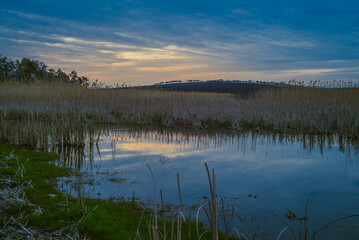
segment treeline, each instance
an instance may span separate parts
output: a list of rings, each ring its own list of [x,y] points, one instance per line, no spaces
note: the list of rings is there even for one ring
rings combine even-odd
[[[99,83],[97,79],[92,83],[87,77],[83,76],[78,76],[77,72],[73,71],[69,74],[65,73],[60,69],[56,70],[47,67],[47,65],[41,62],[27,58],[24,58],[20,60],[14,60],[10,59],[5,56],[3,58],[0,54],[0,83],[9,82],[32,83],[63,83],[84,86],[101,87],[102,83]]]

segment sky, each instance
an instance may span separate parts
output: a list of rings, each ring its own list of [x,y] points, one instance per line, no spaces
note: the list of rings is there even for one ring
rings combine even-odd
[[[50,67],[67,71],[75,70],[93,80],[97,79],[108,84],[144,85],[173,80],[209,80],[213,79],[274,81],[305,80],[343,80],[358,79],[359,73],[359,1],[340,0],[304,0],[300,1],[286,0],[223,0],[219,1],[207,0],[176,1],[168,0],[95,0],[63,0],[59,1],[41,0],[0,0],[0,54],[13,59],[30,58],[44,62]]]

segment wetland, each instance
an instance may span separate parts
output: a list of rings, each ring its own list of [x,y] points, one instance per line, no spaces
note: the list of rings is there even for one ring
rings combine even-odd
[[[230,94],[169,92],[154,90],[128,89],[92,89],[81,86],[45,84],[27,84],[7,83],[0,86],[0,141],[4,144],[11,144],[41,151],[59,153],[59,158],[55,162],[57,166],[69,169],[69,173],[57,177],[55,188],[61,190],[64,199],[71,197],[79,201],[77,212],[84,212],[84,201],[95,209],[96,203],[107,204],[114,201],[123,206],[131,202],[150,212],[143,224],[140,212],[130,221],[132,228],[123,227],[121,234],[138,238],[137,230],[144,224],[150,229],[157,229],[157,208],[169,210],[167,219],[177,219],[177,238],[180,239],[182,222],[178,216],[194,221],[195,215],[203,223],[201,231],[208,226],[213,234],[217,227],[213,225],[213,214],[208,223],[204,212],[205,204],[212,207],[205,210],[219,216],[229,214],[230,220],[218,222],[221,239],[240,238],[271,239],[283,238],[304,239],[305,232],[325,228],[318,236],[325,239],[357,239],[359,234],[357,224],[359,190],[358,160],[359,100],[358,89],[292,88],[263,92],[242,99]],[[102,227],[94,234],[92,224],[102,211],[96,209],[80,229],[80,234],[101,237]],[[112,221],[111,208],[107,208],[105,227],[111,219],[111,224],[116,225],[119,217]],[[191,235],[200,238],[200,231],[194,227]],[[165,231],[165,227],[157,231],[152,230],[148,235],[159,235],[158,231]],[[348,216],[353,216],[326,226],[329,222]],[[205,162],[214,174],[206,173]],[[203,235],[203,239],[212,236],[208,233]],[[210,188],[208,179],[211,174],[212,178]],[[153,203],[154,194],[158,197]],[[115,227],[108,231],[116,232]]]
[[[95,198],[134,199],[143,203],[150,203],[153,198],[152,178],[146,164],[150,166],[154,174],[158,193],[162,190],[164,201],[170,204],[179,205],[179,199],[176,174],[180,175],[182,201],[185,205],[197,208],[205,201],[210,192],[204,163],[215,169],[218,198],[226,199],[226,203],[236,206],[240,219],[236,218],[232,224],[242,231],[256,231],[265,239],[274,239],[282,229],[289,225],[296,224],[285,216],[290,212],[299,216],[303,215],[307,199],[311,196],[309,204],[309,214],[312,228],[317,228],[332,220],[358,212],[359,190],[359,162],[358,149],[355,145],[341,142],[335,137],[265,135],[250,133],[240,135],[220,132],[158,130],[154,129],[113,128],[106,130],[100,130],[98,146],[93,148],[85,147],[78,162],[69,162],[71,153],[79,156],[77,151],[64,153],[58,164],[62,166],[71,166],[80,170],[85,197]],[[356,225],[357,220],[352,219],[331,226],[319,235],[327,239],[337,239],[345,235],[345,239],[356,239],[359,233],[359,229]],[[76,193],[71,177],[59,179],[59,186],[62,191]]]

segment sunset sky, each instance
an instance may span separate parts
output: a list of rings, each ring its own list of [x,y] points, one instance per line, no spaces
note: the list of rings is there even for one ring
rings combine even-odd
[[[46,0],[0,0],[0,54],[16,60],[25,57],[45,62],[49,67],[60,68],[66,71],[74,70],[92,79],[96,78],[109,84],[116,83],[134,85],[150,84],[162,81],[197,79],[201,80],[220,79],[287,81],[293,78],[305,80],[347,80],[359,77],[359,1],[315,0],[294,1],[288,0],[252,1],[224,0],[220,1],[204,0],[189,1],[151,0],[129,0],[125,1],[111,0],[71,0],[52,1]]]

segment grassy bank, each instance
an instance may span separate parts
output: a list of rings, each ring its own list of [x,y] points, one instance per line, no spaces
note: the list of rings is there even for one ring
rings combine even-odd
[[[293,88],[263,92],[251,98],[242,99],[228,94],[168,92],[154,90],[124,89],[89,89],[84,87],[67,85],[40,85],[0,84],[0,140],[9,142],[27,144],[31,146],[40,146],[44,148],[55,144],[60,145],[83,146],[85,137],[96,142],[96,136],[91,136],[91,124],[108,124],[147,125],[166,127],[177,127],[199,129],[225,129],[233,131],[269,131],[278,133],[303,134],[335,135],[347,139],[356,139],[359,135],[359,88],[345,89]]]
[[[147,222],[152,221],[152,211],[148,210],[145,211],[134,202],[87,199],[80,196],[76,198],[61,192],[57,189],[55,178],[70,174],[70,169],[55,166],[52,162],[58,158],[57,154],[26,150],[10,145],[0,144],[0,225],[0,238],[17,239],[63,239],[69,237],[69,239],[85,238],[96,239],[136,239],[137,228],[142,239],[148,239]],[[188,236],[189,224],[183,223],[182,236]],[[167,219],[165,223],[168,229],[171,229],[171,222]],[[191,224],[192,236],[196,231],[194,223]],[[163,232],[163,222],[159,221],[159,229]],[[175,232],[177,226],[173,226]]]

